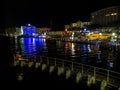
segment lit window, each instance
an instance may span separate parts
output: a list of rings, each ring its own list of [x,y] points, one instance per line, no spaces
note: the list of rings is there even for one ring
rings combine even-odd
[[[112,17],[114,15],[117,15],[117,13],[111,13]]]

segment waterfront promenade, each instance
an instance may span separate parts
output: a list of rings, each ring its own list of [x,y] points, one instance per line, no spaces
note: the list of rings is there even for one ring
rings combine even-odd
[[[89,87],[94,86],[94,87],[99,89],[103,88],[107,88],[106,87],[112,90],[112,89],[116,89],[117,90],[119,88],[120,84],[119,85],[120,77],[119,79],[120,74],[120,73],[119,73],[109,70],[97,67],[95,67],[88,65],[83,64],[70,61],[68,61],[60,59],[48,57],[43,56],[33,55],[33,58],[29,59],[25,58],[19,60],[21,61],[16,61],[15,59],[14,65],[15,67],[28,68],[30,69],[33,68],[36,70],[44,72],[45,71],[49,74],[47,75],[52,75],[49,73],[53,73],[54,71],[55,75],[53,76],[61,78],[59,77],[64,76],[60,79],[64,78],[65,81],[62,83],[67,82],[69,83],[68,84],[70,83],[68,81],[70,80],[71,82],[72,83],[76,85],[81,83],[85,85],[89,88]],[[27,57],[28,57],[32,55],[27,55]],[[103,82],[103,86],[102,84]]]

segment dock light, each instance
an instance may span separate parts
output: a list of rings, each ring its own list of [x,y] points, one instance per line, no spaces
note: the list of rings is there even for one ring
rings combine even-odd
[[[115,36],[115,33],[112,33],[112,36]]]

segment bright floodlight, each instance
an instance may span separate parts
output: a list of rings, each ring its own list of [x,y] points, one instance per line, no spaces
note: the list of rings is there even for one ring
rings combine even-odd
[[[31,26],[31,24],[28,24],[28,26]]]
[[[112,36],[115,36],[115,33],[112,33]]]

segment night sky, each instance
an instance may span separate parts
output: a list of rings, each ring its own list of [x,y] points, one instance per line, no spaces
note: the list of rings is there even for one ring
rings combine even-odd
[[[28,23],[30,23],[35,26],[40,27],[50,27],[50,23],[52,20],[52,24],[53,28],[58,29],[63,29],[64,25],[66,24],[70,24],[71,22],[75,22],[79,20],[84,21],[89,21],[90,19],[90,13],[98,10],[101,9],[112,6],[119,5],[120,5],[120,0],[85,0],[53,0],[55,1],[51,0],[13,0],[15,1],[9,0],[5,0],[2,2],[2,6],[3,12],[2,14],[5,18],[5,27],[14,26],[19,26],[24,25]]]

